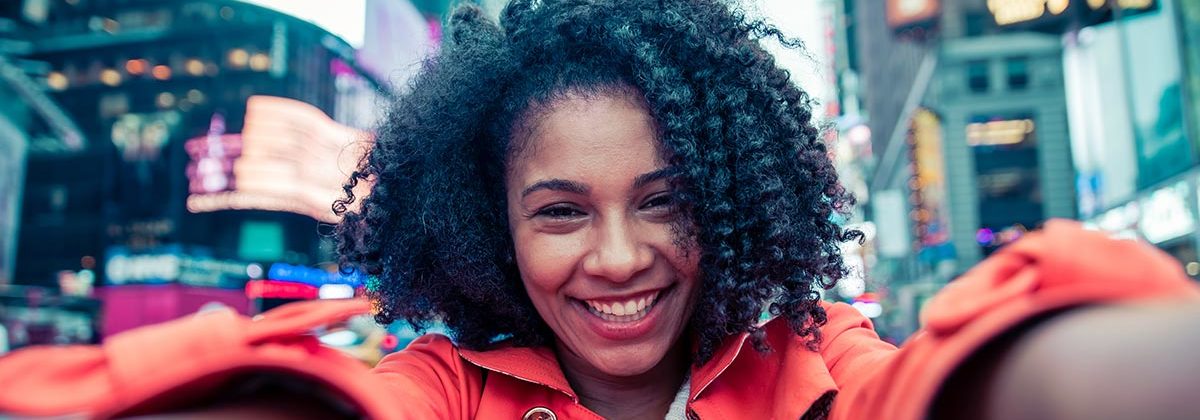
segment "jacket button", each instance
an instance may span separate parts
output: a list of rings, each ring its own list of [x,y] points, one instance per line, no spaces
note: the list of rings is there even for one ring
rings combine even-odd
[[[552,411],[545,407],[535,407],[530,409],[524,414],[523,419],[526,420],[556,420],[557,418],[555,414]]]

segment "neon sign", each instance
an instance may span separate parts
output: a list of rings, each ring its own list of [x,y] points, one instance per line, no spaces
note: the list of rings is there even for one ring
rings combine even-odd
[[[925,26],[933,24],[937,19],[941,10],[940,0],[888,0],[886,4],[886,16],[888,25],[894,30],[900,30],[906,28],[917,26]]]
[[[309,300],[319,298],[319,289],[312,285],[282,281],[266,280],[250,280],[245,287],[245,295],[251,299],[269,298],[290,299],[304,299]]]
[[[273,298],[278,299],[301,299],[305,300],[320,299],[344,299],[353,298],[360,290],[344,284],[328,284],[318,287],[312,285],[285,281],[269,280],[251,280],[246,283],[244,291],[246,296],[251,299]]]
[[[1159,243],[1183,236],[1194,231],[1195,226],[1194,217],[1186,204],[1186,198],[1188,194],[1188,185],[1186,181],[1181,181],[1173,185],[1156,190],[1141,201],[1141,216],[1139,226],[1146,239],[1153,243]]]
[[[1153,0],[987,0],[987,6],[996,24],[1002,27],[1015,26],[1026,26],[1047,27],[1053,31],[1060,32],[1071,26],[1088,26],[1112,20],[1114,6],[1121,9],[1122,13],[1130,15],[1154,10],[1158,4]]]
[[[206,136],[185,141],[184,147],[191,160],[187,167],[186,172],[189,182],[189,192],[195,194],[211,193],[233,189],[233,164],[236,158],[241,155],[242,141],[240,135],[232,134],[225,134],[225,127],[224,118],[219,114],[214,114],[210,122],[210,127]]]
[[[365,282],[365,276],[358,271],[345,274],[338,272],[330,272],[320,269],[283,263],[276,263],[271,265],[267,275],[267,279],[306,284],[318,287],[331,284],[339,284],[354,287],[362,286]]]
[[[224,134],[223,121],[214,120],[214,126],[205,137],[193,139],[184,144],[191,160],[187,170],[189,181],[188,211],[198,213],[225,210],[261,210],[289,212],[308,216],[325,223],[336,223],[340,218],[331,210],[332,203],[343,196],[342,186],[367,150],[371,138],[367,132],[336,123],[319,109],[306,103],[290,99],[255,95],[248,100],[245,126],[240,136]],[[369,190],[369,183],[360,183],[355,191],[356,196],[364,196]]]
[[[131,284],[141,284],[164,283],[173,282],[179,278],[181,267],[180,256],[168,254],[159,254],[155,255],[117,255],[110,257],[105,265],[105,278],[112,285]]]
[[[109,249],[104,271],[107,284],[114,285],[137,284],[156,284],[177,283],[202,287],[241,288],[247,277],[247,265],[243,263],[187,254],[179,246],[167,246],[153,252],[138,254],[131,254],[123,247],[113,247]]]
[[[1002,120],[983,122],[968,123],[966,130],[968,146],[1008,146],[1020,144],[1026,141],[1035,132],[1035,122],[1031,119],[1018,119],[1014,120]]]

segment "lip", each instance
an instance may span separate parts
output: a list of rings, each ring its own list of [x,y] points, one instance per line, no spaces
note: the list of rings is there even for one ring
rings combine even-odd
[[[575,299],[573,305],[590,329],[599,336],[609,340],[618,341],[623,341],[635,339],[644,336],[655,329],[659,323],[660,314],[664,309],[664,303],[668,303],[675,290],[674,285],[663,289],[656,289],[661,292],[656,303],[644,317],[636,321],[628,322],[613,322],[605,320],[593,314],[589,311],[585,302],[581,300]],[[653,290],[629,295],[627,296],[639,296],[643,294],[654,292]]]

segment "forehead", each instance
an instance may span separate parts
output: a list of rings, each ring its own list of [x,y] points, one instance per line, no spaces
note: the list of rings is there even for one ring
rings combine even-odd
[[[522,141],[523,145],[510,162],[509,177],[526,180],[550,177],[560,178],[565,176],[627,171],[651,171],[662,166],[660,147],[656,134],[655,122],[639,98],[629,95],[606,95],[591,96],[574,95],[559,100],[544,109],[533,123]]]

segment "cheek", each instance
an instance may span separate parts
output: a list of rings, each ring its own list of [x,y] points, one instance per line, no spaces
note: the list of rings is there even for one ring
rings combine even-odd
[[[686,255],[681,255],[677,253],[672,262],[685,281],[696,282],[699,270],[699,255],[698,251],[689,250]]]
[[[697,253],[691,253],[684,257],[678,257],[673,262],[679,274],[682,285],[688,290],[689,294],[695,294],[699,289],[700,284],[698,263],[699,259]]]
[[[581,243],[569,235],[557,236],[530,234],[526,235],[514,231],[514,242],[517,264],[526,287],[535,301],[547,295],[552,295],[569,282],[579,261],[583,254]]]
[[[673,233],[667,232],[660,246],[661,254],[667,257],[678,275],[683,286],[691,292],[695,292],[699,287],[699,271],[700,251],[694,243],[687,245],[687,248],[681,248],[675,243]]]

